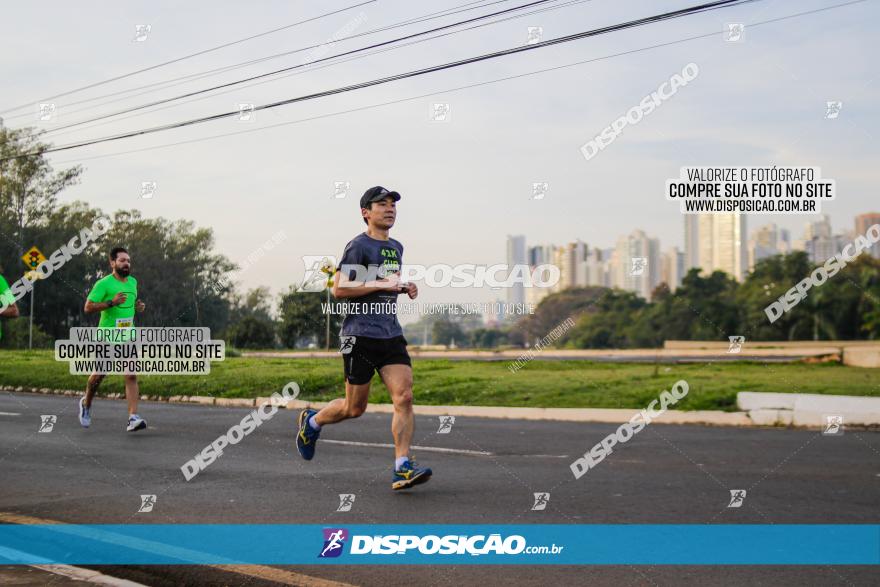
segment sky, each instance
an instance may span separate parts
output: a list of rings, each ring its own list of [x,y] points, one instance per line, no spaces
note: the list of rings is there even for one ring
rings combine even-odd
[[[271,236],[283,231],[284,241],[237,276],[242,290],[265,284],[274,294],[303,279],[302,255],[340,255],[346,243],[364,229],[357,202],[364,190],[378,184],[403,194],[392,236],[405,244],[404,263],[504,263],[506,235],[525,234],[529,245],[584,240],[590,247],[611,248],[619,237],[639,228],[661,241],[662,250],[683,245],[683,219],[677,204],[664,199],[664,183],[684,166],[717,165],[821,167],[823,176],[837,180],[838,197],[824,206],[835,231],[853,228],[854,215],[877,210],[878,94],[875,27],[880,11],[872,0],[776,22],[756,24],[842,2],[765,0],[558,45],[256,113],[250,122],[232,118],[51,154],[56,169],[82,164],[82,182],[60,194],[62,201],[83,200],[108,212],[136,207],[146,216],[191,220],[214,231],[217,250],[240,265]],[[290,66],[527,2],[416,2],[381,0],[70,95],[52,96],[363,2],[308,2],[300,0],[253,3],[180,2],[66,2],[16,3],[5,6],[0,69],[3,85],[0,113],[7,127],[34,126],[50,130],[69,123]],[[621,2],[548,2],[550,10],[318,69],[303,68],[258,86],[245,84],[163,106],[47,134],[44,139],[59,145],[237,109],[241,103],[263,104],[526,44],[529,27],[541,27],[544,40],[689,6],[687,1]],[[588,161],[579,148],[691,61],[699,66],[699,76]],[[251,65],[170,87],[138,89],[120,96],[93,98],[327,42],[336,35],[356,34],[465,4],[477,9]],[[424,302],[486,302],[499,297],[497,290],[421,289]],[[810,216],[749,216],[749,230],[772,221],[800,236]],[[742,42],[726,42],[721,32],[729,22],[746,24]],[[56,103],[55,119],[44,123],[35,114],[40,102]],[[431,121],[433,104],[450,104],[448,121]],[[825,119],[826,101],[844,103],[838,118]],[[535,182],[549,183],[544,199],[530,197]],[[351,182],[345,198],[334,198],[335,182]],[[141,198],[142,181],[158,185],[151,199]],[[150,24],[145,41],[135,41],[135,26]]]

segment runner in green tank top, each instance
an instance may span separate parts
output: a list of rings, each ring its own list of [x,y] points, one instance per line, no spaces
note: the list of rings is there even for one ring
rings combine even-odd
[[[1,273],[0,276],[0,309],[0,317],[14,318],[19,316],[19,312],[15,300],[8,283]],[[2,336],[2,328],[0,328],[0,336]],[[0,268],[0,272],[2,272],[2,268]]]
[[[145,303],[137,298],[137,280],[129,275],[131,262],[127,249],[116,247],[110,251],[109,260],[112,273],[99,280],[88,295],[84,310],[87,314],[101,312],[99,328],[134,328],[134,313],[145,311]],[[139,390],[136,374],[125,374],[125,386],[129,415],[127,430],[130,432],[146,428],[146,421],[137,414]],[[89,427],[91,422],[90,410],[93,398],[105,374],[93,373],[88,380],[85,394],[79,403],[79,418],[82,426]]]

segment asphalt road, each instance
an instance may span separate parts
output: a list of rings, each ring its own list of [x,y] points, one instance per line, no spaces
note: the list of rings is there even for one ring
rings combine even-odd
[[[250,410],[145,402],[140,411],[150,425],[145,432],[125,433],[125,407],[122,401],[96,400],[91,429],[81,429],[76,417],[76,399],[68,397],[2,393],[0,403],[0,516],[45,519],[69,523],[306,523],[315,524],[394,523],[762,523],[880,523],[880,433],[850,430],[836,438],[806,430],[722,428],[652,424],[577,481],[567,465],[614,429],[614,425],[457,418],[450,434],[438,434],[438,418],[417,418],[416,457],[435,471],[432,481],[407,493],[390,491],[391,448],[346,443],[390,443],[390,415],[371,414],[325,429],[314,462],[301,461],[292,442],[296,411],[283,410],[187,483],[179,466],[240,420]],[[878,568],[850,566],[785,567],[467,566],[408,567],[354,566],[281,566],[275,579],[263,572],[252,575],[194,566],[102,567],[102,572],[151,585],[234,585],[315,584],[308,576],[358,585],[611,585],[877,585],[880,581]],[[550,491],[549,505],[545,511],[531,511],[534,492]],[[730,489],[748,489],[742,508],[727,508]],[[337,512],[340,492],[357,495],[351,512]],[[151,513],[137,513],[143,493],[158,495]],[[42,415],[58,416],[52,433],[38,433]]]

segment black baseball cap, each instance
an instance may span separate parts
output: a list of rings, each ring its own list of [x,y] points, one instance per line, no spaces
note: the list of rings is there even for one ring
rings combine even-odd
[[[380,200],[386,197],[391,196],[395,202],[400,200],[401,198],[400,194],[395,191],[390,191],[383,187],[379,186],[375,186],[367,190],[360,199],[360,208],[367,208],[370,203]]]

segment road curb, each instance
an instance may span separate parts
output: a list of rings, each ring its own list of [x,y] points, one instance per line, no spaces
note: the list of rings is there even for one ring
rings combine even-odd
[[[837,395],[767,393],[760,392],[739,392],[737,396],[737,407],[748,415],[758,425],[788,425],[808,427],[823,427],[826,423],[826,418],[832,416],[841,416],[846,426],[870,427],[880,426],[880,397],[868,397]]]
[[[815,428],[824,426],[824,416],[831,414],[843,415],[846,425],[864,428],[880,427],[880,398],[751,392],[738,392],[737,404],[741,411],[731,412],[705,410],[701,411],[668,410],[654,421],[658,423],[742,427],[757,427],[761,426]],[[639,409],[500,407],[488,406],[448,406],[416,405],[417,416],[451,416],[505,419],[608,423],[619,424],[632,418]],[[167,403],[209,405],[220,407],[260,407],[266,404],[282,405],[268,396],[252,398],[215,398],[211,396],[158,396],[144,395],[140,400]],[[82,395],[82,391],[0,385],[0,391],[71,396]],[[323,408],[328,402],[292,400],[286,404],[286,409]],[[395,410],[392,404],[368,404],[367,412],[389,414]],[[116,393],[100,397],[104,399],[124,399],[124,394]]]
[[[544,408],[469,406],[448,406],[416,405],[417,415],[476,417],[497,419],[542,420],[577,422],[621,423],[629,420],[639,410],[631,409],[572,408]],[[738,412],[702,411],[684,411],[668,410],[656,421],[674,424],[698,424],[740,426],[753,425],[744,413]],[[287,409],[322,408],[327,402],[312,402],[300,400],[293,400],[287,404]],[[392,404],[369,404],[366,411],[374,413],[393,413],[394,409]]]

